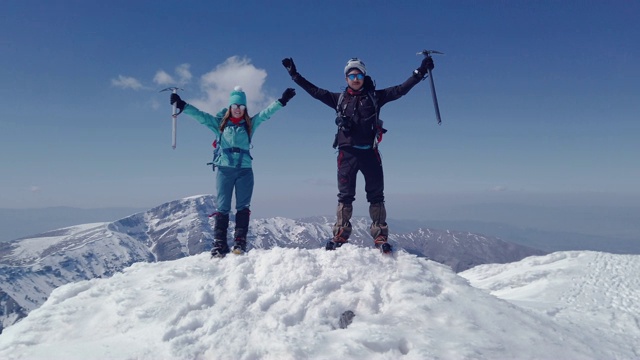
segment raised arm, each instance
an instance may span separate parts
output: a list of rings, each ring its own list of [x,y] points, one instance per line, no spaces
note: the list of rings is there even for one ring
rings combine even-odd
[[[227,109],[225,108],[221,110],[214,116],[208,113],[202,111],[198,109],[194,106],[189,104],[182,100],[178,94],[172,93],[170,99],[170,103],[173,105],[175,102],[177,108],[182,112],[197,120],[197,121],[211,129],[214,133],[219,134],[220,130],[219,131],[220,124],[222,119],[226,113]]]
[[[282,60],[282,65],[286,68],[293,81],[297,84],[314,98],[321,101],[326,105],[334,109],[336,108],[340,93],[333,93],[327,90],[319,88],[300,75],[297,71],[295,64],[292,58],[286,58]]]
[[[434,68],[433,60],[427,57],[423,59],[420,65],[405,82],[399,85],[390,87],[376,91],[376,94],[379,100],[379,106],[381,106],[388,102],[396,100],[405,95],[426,76],[428,70]]]
[[[289,101],[296,95],[295,89],[291,88],[287,88],[279,99],[271,104],[252,118],[252,135],[261,123],[267,120],[276,112],[286,106]]]

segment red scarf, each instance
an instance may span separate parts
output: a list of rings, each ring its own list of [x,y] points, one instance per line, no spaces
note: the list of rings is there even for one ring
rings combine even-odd
[[[245,119],[243,117],[239,118],[229,117],[229,120],[235,125],[237,125],[243,120]]]

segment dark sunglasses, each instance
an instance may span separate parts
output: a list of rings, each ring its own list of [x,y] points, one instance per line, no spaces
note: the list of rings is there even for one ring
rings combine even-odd
[[[235,110],[239,108],[241,110],[245,110],[246,108],[246,106],[245,105],[231,104],[230,107],[233,110]]]
[[[358,74],[351,74],[347,75],[348,79],[351,80],[355,80],[357,78],[359,80],[363,80],[364,76],[364,75],[360,73]]]

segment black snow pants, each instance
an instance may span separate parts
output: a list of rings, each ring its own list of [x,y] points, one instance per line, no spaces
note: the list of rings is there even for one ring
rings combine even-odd
[[[355,200],[357,172],[362,172],[365,180],[365,189],[367,201],[372,204],[384,202],[384,177],[381,159],[377,149],[361,149],[350,147],[341,147],[339,151],[337,159],[338,202],[349,205]]]

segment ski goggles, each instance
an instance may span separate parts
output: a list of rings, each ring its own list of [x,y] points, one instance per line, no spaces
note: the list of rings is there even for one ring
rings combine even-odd
[[[364,79],[364,75],[361,73],[357,73],[359,74],[351,74],[347,75],[347,77],[348,79],[353,81],[354,80],[357,78],[358,80],[362,80]]]
[[[246,106],[241,104],[242,105],[235,104],[231,104],[230,107],[233,110],[238,110],[236,109],[245,110],[246,108]]]

